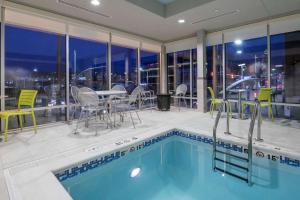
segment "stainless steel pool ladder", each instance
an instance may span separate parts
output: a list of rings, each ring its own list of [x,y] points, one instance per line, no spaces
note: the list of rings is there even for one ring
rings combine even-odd
[[[217,149],[217,139],[216,134],[219,121],[225,104],[228,103],[228,100],[224,100],[219,108],[218,112],[213,129],[213,167],[214,171],[219,171],[242,180],[248,183],[249,186],[253,184],[251,180],[252,176],[252,144],[253,132],[255,123],[260,105],[259,102],[256,102],[254,112],[252,115],[248,135],[248,157],[244,157],[233,154]],[[229,165],[240,170],[245,172],[246,173],[246,177],[244,177],[240,175],[230,171],[226,170],[225,166]],[[245,166],[243,166],[239,164],[231,162],[227,160],[227,157],[229,157],[240,160],[242,162],[248,164]],[[217,166],[215,162],[220,162],[224,164],[224,168],[223,169]],[[227,110],[227,132],[229,132],[229,115]],[[224,159],[217,157],[217,153],[218,154],[224,155],[225,159]]]

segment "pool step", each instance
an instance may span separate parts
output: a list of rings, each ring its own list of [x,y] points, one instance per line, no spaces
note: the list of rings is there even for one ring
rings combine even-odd
[[[214,157],[214,162],[216,162],[217,161],[225,164],[224,169],[221,168],[216,166],[216,164],[214,164],[214,169],[215,171],[219,171],[244,181],[247,183],[249,183],[249,182],[248,178],[246,178],[240,175],[230,171],[226,170],[226,165],[230,166],[229,165],[239,169],[244,170],[246,177],[249,170],[249,168],[236,163],[231,162],[225,159],[227,158],[233,158],[239,160],[243,163],[247,164],[247,167],[249,162],[248,158],[247,158],[230,153],[215,149],[215,153],[216,153]],[[217,153],[225,156],[224,160],[223,158],[221,158],[217,157]]]
[[[224,154],[228,156],[233,157],[238,159],[243,160],[247,162],[248,162],[248,159],[244,157],[239,156],[229,153],[222,151],[216,149],[215,151],[218,153]]]
[[[221,104],[218,108],[218,113],[215,119],[215,122],[213,128],[213,156],[212,160],[213,170],[222,172],[237,178],[244,180],[250,187],[252,184],[252,180],[253,150],[253,135],[256,118],[259,117],[258,121],[260,121],[260,107],[261,107],[260,102],[256,99],[254,109],[252,113],[248,134],[247,153],[247,158],[245,157],[239,156],[235,154],[225,152],[226,148],[224,147],[225,151],[218,150],[218,145],[220,141],[217,137],[217,129],[223,110],[226,108],[227,113],[226,118],[226,131],[225,133],[229,134],[230,132],[229,128],[230,120],[230,103],[228,99],[223,99]],[[221,154],[225,157],[228,157],[238,159],[247,165],[241,165],[241,162],[232,163],[226,159],[222,159],[216,155]],[[236,173],[237,168],[244,170],[245,174],[246,174],[246,178],[243,177]],[[223,169],[217,167],[217,162],[222,162],[224,167]],[[234,171],[228,171],[225,169],[232,169],[225,166],[231,166],[235,167]],[[260,132],[260,123],[258,123],[258,129]]]
[[[222,162],[229,165],[239,168],[243,170],[248,171],[248,168],[234,163],[218,158],[215,158],[216,161]]]
[[[226,174],[227,174],[234,177],[242,180],[248,183],[248,179],[233,173],[225,170],[218,167],[215,167],[214,169]]]

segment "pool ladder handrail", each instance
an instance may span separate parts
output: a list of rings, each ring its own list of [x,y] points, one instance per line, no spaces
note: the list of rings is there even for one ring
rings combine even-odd
[[[252,156],[253,150],[253,144],[252,142],[253,138],[253,134],[255,123],[256,117],[257,119],[258,110],[260,109],[260,105],[259,101],[256,100],[254,111],[251,118],[250,127],[248,133],[248,158],[241,157],[236,155],[217,150],[217,139],[216,135],[217,129],[221,115],[226,103],[229,103],[229,101],[225,99],[219,107],[217,116],[216,117],[213,129],[213,168],[216,172],[217,170],[245,181],[247,182],[250,187],[252,184],[252,168],[253,160]],[[241,176],[225,170],[226,169],[221,169],[216,166],[216,161],[220,161],[224,163],[244,170],[247,171],[247,178],[245,178]],[[223,155],[234,157],[247,162],[247,168],[231,162],[217,158],[216,153],[220,153],[225,154]],[[229,133],[229,109],[227,109],[227,133]]]

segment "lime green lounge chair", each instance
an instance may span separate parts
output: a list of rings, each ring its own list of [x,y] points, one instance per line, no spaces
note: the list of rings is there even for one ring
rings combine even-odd
[[[272,113],[271,99],[272,89],[270,88],[261,88],[259,92],[258,99],[261,105],[261,108],[268,108],[268,117],[272,119],[272,121],[274,121],[273,112]],[[255,103],[254,101],[245,101],[243,102],[242,103],[242,116],[244,116],[245,105],[246,106],[250,106],[253,114]],[[260,112],[259,114],[261,114]]]
[[[32,117],[35,133],[37,132],[37,128],[36,123],[34,112],[34,104],[37,93],[37,91],[35,90],[21,90],[21,91],[18,102],[18,109],[16,110],[10,110],[2,112],[0,112],[0,118],[4,119],[5,121],[4,141],[7,142],[8,138],[8,121],[9,117],[13,116],[17,116],[19,120],[20,127],[22,130],[23,126],[22,117],[24,115],[31,115]],[[29,110],[22,110],[22,107],[29,107]]]

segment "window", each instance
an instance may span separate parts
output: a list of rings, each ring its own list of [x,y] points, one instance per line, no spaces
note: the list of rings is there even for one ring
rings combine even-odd
[[[141,85],[145,87],[147,90],[151,90],[155,92],[156,93],[158,93],[160,85],[159,81],[160,81],[159,75],[160,69],[160,54],[158,53],[150,52],[141,50],[141,67],[140,71],[141,75]]]
[[[69,42],[69,48],[70,70],[70,84],[75,85],[79,87],[89,87],[95,90],[104,90],[108,89],[108,78],[107,55],[107,44],[95,41],[87,40],[80,38],[70,37]]]
[[[271,37],[271,87],[273,88],[272,101],[275,102],[287,103],[298,104],[300,103],[300,91],[298,87],[296,87],[300,85],[300,31],[295,31],[297,32],[292,32],[273,35]],[[287,117],[291,117],[295,118],[300,119],[299,112],[299,107],[275,106],[275,114],[280,116]]]
[[[112,73],[111,77],[112,81],[112,87],[119,84],[124,86],[129,93],[138,85],[137,78],[137,49],[135,49],[124,47],[113,45],[112,44],[111,53],[111,58],[112,66],[111,73]]]
[[[169,93],[173,93],[175,90],[174,84],[175,78],[174,79],[175,74],[174,59],[174,53],[168,53],[167,56],[167,64],[168,70],[167,68],[168,80],[168,91]]]
[[[190,50],[187,50],[183,51],[177,52],[177,58],[176,77],[176,87],[181,84],[183,84],[187,85],[187,91],[186,96],[190,96],[191,95],[190,86],[191,71],[190,68]]]
[[[192,107],[196,108],[197,104],[197,53],[197,49],[194,49],[190,50],[186,50],[173,53],[168,53],[167,55],[168,77],[168,89],[170,93],[175,93],[176,91],[177,86],[181,84],[185,84],[187,86],[186,99],[186,100],[188,107]]]
[[[197,104],[197,49],[193,49],[192,52],[192,95],[191,95],[193,98],[192,102],[192,106],[195,107]]]
[[[5,110],[14,109],[17,107],[17,100],[21,89],[33,89],[38,91],[38,94],[36,98],[35,107],[50,107],[54,106],[65,105],[66,86],[65,79],[66,75],[65,50],[65,36],[58,34],[30,29],[11,25],[6,25],[5,34],[6,34],[5,43],[5,95],[9,97],[5,99]],[[38,113],[41,113],[41,117],[37,117],[38,123],[45,123],[51,121],[63,120],[65,111],[59,108],[57,113],[48,109]],[[14,127],[15,124],[10,124],[10,127]]]
[[[244,99],[250,100],[254,100],[257,96],[260,88],[268,86],[267,53],[267,37],[262,37],[240,41],[230,42],[225,44],[226,71],[226,93],[228,98],[232,98],[236,99],[237,97],[236,89],[245,89],[246,91],[242,94]]]
[[[222,98],[223,96],[223,75],[222,56],[222,44],[217,44],[219,45],[210,46],[206,47],[206,53],[207,57],[206,62],[207,62],[206,66],[206,70],[207,74],[206,73],[207,83],[207,87],[212,87],[215,93],[216,98]],[[207,92],[208,97],[208,101],[211,97],[209,92]],[[208,103],[210,103],[209,100]]]

